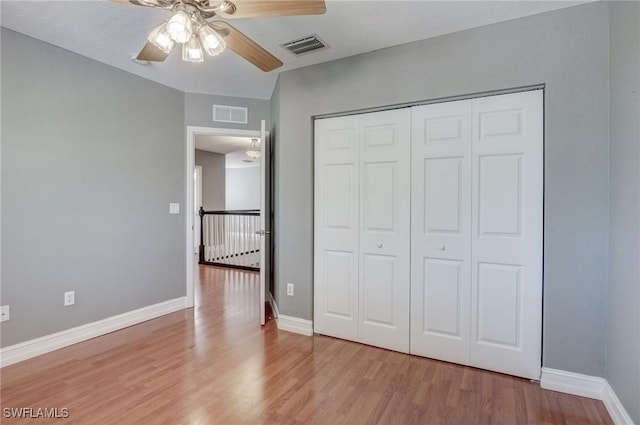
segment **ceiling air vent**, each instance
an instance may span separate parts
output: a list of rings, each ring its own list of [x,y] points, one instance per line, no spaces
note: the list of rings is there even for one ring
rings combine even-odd
[[[328,48],[329,46],[318,37],[318,36],[314,34],[294,40],[281,44],[281,46],[292,53],[296,56],[312,52],[319,49]]]
[[[237,107],[222,105],[213,105],[213,121],[217,122],[232,123],[243,124],[247,124],[248,120],[248,109],[244,107]]]

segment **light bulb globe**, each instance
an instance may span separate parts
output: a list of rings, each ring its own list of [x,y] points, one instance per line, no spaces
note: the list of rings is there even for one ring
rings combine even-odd
[[[167,20],[160,25],[154,29],[148,37],[148,41],[150,42],[164,53],[169,54],[175,46],[175,43],[168,33],[167,30]]]
[[[198,33],[202,46],[209,56],[215,56],[223,52],[226,48],[226,44],[224,40],[214,29],[207,25],[202,25],[199,30]]]
[[[187,62],[199,63],[204,61],[204,54],[201,46],[200,41],[194,34],[187,42],[183,44],[182,59]]]
[[[178,43],[185,43],[190,40],[193,33],[192,25],[190,16],[183,10],[178,10],[170,19],[167,24],[167,32],[174,41]]]

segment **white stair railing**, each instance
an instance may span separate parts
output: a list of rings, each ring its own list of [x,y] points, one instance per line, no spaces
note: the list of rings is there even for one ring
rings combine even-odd
[[[200,212],[201,224],[200,263],[205,264],[229,266],[255,270],[260,270],[260,237],[258,233],[260,229],[260,218],[259,211],[255,210],[229,211],[205,211],[201,207]]]

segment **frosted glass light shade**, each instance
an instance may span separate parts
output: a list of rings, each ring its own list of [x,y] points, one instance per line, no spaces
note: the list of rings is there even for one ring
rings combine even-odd
[[[184,61],[191,62],[196,62],[196,63],[204,61],[204,55],[199,39],[194,35],[183,45],[182,58]]]
[[[246,151],[247,156],[252,157],[250,158],[256,159],[261,157],[261,147],[258,139],[252,139],[251,144],[250,142],[249,150]]]
[[[213,29],[207,25],[202,25],[198,31],[200,39],[202,46],[209,56],[215,56],[223,52],[226,47],[226,44],[221,36]]]
[[[175,42],[172,40],[167,31],[167,23],[166,21],[152,31],[148,38],[149,42],[165,53],[169,54],[175,46]]]
[[[185,43],[190,40],[193,32],[192,29],[192,25],[190,16],[183,10],[178,10],[170,19],[167,24],[167,31],[169,35],[175,42],[180,43]]]

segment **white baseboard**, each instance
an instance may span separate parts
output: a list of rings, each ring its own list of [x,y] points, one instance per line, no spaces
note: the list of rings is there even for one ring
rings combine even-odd
[[[540,384],[543,389],[551,390],[575,395],[602,400],[615,425],[635,425],[629,415],[606,379],[602,378],[542,367]]]
[[[186,296],[163,302],[104,319],[27,341],[0,349],[0,368],[13,364],[93,338],[153,319],[182,309],[186,308]]]
[[[596,399],[602,400],[604,393],[604,378],[596,377],[543,367],[541,375],[540,384],[542,388],[555,391]]]
[[[630,416],[618,398],[610,384],[605,380],[604,396],[602,400],[603,401],[608,412],[612,418],[614,424],[619,425],[632,425],[634,424]]]
[[[274,316],[274,318],[277,322],[278,316],[279,318],[279,313],[277,305],[273,296],[273,293],[272,295],[270,291],[269,294],[269,302],[271,306],[272,312]]]
[[[307,336],[313,336],[313,323],[312,321],[289,316],[279,314],[277,320],[278,329],[290,332],[301,334]]]

